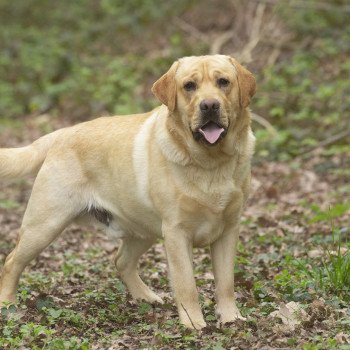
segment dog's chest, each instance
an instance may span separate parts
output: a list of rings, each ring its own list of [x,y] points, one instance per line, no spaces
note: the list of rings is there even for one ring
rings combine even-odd
[[[211,220],[207,218],[197,222],[192,231],[192,239],[194,247],[204,247],[209,245],[213,242],[217,240],[222,234],[224,230],[225,226],[224,221],[215,218]]]
[[[176,174],[174,178],[177,184],[178,189],[186,196],[203,206],[209,208],[215,213],[219,213],[225,210],[225,209],[234,198],[239,191],[234,181],[232,169],[224,169],[227,171],[221,171],[217,169],[204,171],[201,168],[199,172],[197,169],[190,169],[184,174]]]
[[[233,221],[237,223],[242,204],[242,195],[240,190],[235,185],[233,181],[227,184],[222,184],[212,189],[198,190],[188,189],[188,192],[183,192],[177,204],[177,211],[176,219],[179,223],[179,226],[185,227],[189,236],[195,247],[203,247],[209,245],[218,239],[224,233],[225,229],[231,225]]]

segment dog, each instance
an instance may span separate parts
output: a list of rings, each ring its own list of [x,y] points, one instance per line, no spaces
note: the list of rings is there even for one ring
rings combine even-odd
[[[199,304],[192,263],[192,248],[210,246],[215,283],[216,311],[221,323],[226,323],[242,317],[235,303],[234,292],[234,262],[240,217],[248,196],[250,183],[251,163],[255,140],[251,127],[249,104],[256,91],[256,83],[252,74],[232,57],[223,55],[210,55],[195,57],[184,57],[173,63],[170,69],[153,84],[152,91],[162,104],[149,113],[126,116],[104,117],[55,131],[42,137],[27,147],[0,149],[0,179],[11,179],[30,174],[37,175],[21,227],[17,245],[7,257],[3,268],[0,285],[0,305],[14,304],[20,275],[29,262],[36,257],[73,221],[93,220],[104,226],[110,234],[122,241],[115,259],[116,269],[134,299],[163,303],[162,299],[141,280],[137,271],[138,259],[160,238],[164,239],[171,284],[181,323],[189,328],[202,329],[206,324]]]

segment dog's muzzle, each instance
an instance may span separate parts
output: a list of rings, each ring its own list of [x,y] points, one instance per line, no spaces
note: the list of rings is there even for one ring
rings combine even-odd
[[[200,125],[193,133],[195,139],[197,140],[204,139],[208,144],[213,145],[219,142],[226,134],[227,130],[220,122],[220,102],[215,99],[205,99],[199,105],[200,109],[201,121]]]

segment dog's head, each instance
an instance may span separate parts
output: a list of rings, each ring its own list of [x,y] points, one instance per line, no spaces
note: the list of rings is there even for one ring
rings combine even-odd
[[[152,91],[159,100],[168,107],[171,114],[181,119],[184,126],[188,128],[195,139],[208,145],[218,144],[226,135],[230,125],[234,122],[242,110],[249,105],[251,97],[255,94],[256,88],[255,80],[252,74],[232,57],[220,55],[212,56],[186,57],[181,59],[173,64],[167,73],[154,83]]]

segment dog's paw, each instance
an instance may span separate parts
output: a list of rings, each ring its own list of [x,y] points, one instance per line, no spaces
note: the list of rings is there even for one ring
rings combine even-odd
[[[224,308],[218,309],[216,313],[217,313],[220,323],[223,324],[229,323],[233,322],[237,320],[241,320],[245,321],[246,319],[241,314],[236,305],[231,305]]]
[[[193,319],[189,320],[188,318],[185,320],[181,320],[181,323],[187,328],[191,329],[200,330],[206,327],[207,325],[204,319],[195,320]]]
[[[206,323],[200,310],[192,310],[192,312],[190,312],[183,307],[179,310],[179,315],[181,324],[190,329],[200,330],[205,327],[206,327]]]
[[[136,293],[132,294],[133,299],[139,301],[143,301],[150,304],[164,304],[164,302],[162,298],[152,291],[150,290],[146,290],[148,291],[138,291],[138,293]]]
[[[0,296],[0,308],[6,308],[8,307],[16,304],[16,301],[15,297],[11,298],[1,298]]]

